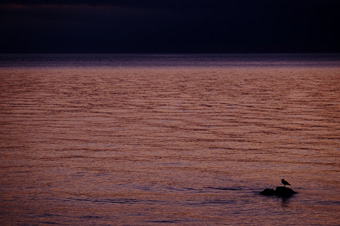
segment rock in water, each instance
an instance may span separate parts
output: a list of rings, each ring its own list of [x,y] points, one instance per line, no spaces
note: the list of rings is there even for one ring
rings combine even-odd
[[[278,196],[285,197],[289,197],[297,193],[298,192],[296,192],[293,190],[289,188],[280,186],[281,187],[277,187],[275,190],[275,194]]]
[[[274,189],[270,189],[268,188],[259,193],[266,196],[274,196],[275,194],[275,190]]]
[[[272,196],[287,197],[291,197],[292,195],[298,193],[293,190],[289,188],[280,186],[281,187],[277,187],[274,191],[274,189],[270,189],[268,188],[263,190],[263,191],[259,193],[266,196]]]

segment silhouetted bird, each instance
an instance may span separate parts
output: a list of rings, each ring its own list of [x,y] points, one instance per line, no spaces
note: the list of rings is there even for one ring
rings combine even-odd
[[[286,181],[287,180],[282,179],[281,181],[284,186],[286,185],[290,185],[291,184]]]

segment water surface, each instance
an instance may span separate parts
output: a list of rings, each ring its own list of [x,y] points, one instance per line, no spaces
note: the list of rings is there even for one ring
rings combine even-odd
[[[210,58],[205,55],[197,57],[154,56],[141,60],[115,55],[101,65],[98,57],[60,56],[42,56],[35,58],[2,55],[0,74],[0,181],[0,221],[2,225],[165,225],[169,224],[188,225],[318,225],[337,225],[340,220],[340,63],[333,57],[305,58],[301,56],[296,60],[287,56],[275,58],[257,56],[237,57],[232,60],[222,57]],[[265,188],[279,186],[282,178],[286,179],[299,194],[287,199],[260,196],[259,192]],[[122,64],[124,57],[131,63]]]

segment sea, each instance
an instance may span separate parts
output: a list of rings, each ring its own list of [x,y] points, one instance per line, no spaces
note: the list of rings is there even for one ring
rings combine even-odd
[[[0,225],[232,225],[340,225],[340,54],[0,54]],[[285,179],[297,194],[290,197],[264,196],[259,193],[265,189],[283,186],[280,179]]]

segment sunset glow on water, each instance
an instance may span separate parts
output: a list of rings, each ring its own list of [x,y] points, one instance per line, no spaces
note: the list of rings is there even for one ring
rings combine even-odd
[[[79,61],[53,57],[48,61],[23,57],[14,62],[12,57],[3,57],[0,69],[0,224],[5,225],[151,225],[168,224],[191,225],[337,225],[340,221],[340,66],[337,60],[314,61],[310,58],[289,61],[289,56],[274,59],[257,57],[195,57],[164,56],[141,57],[121,56],[101,59],[89,57]],[[266,188],[281,186],[282,177],[299,193],[288,199],[261,196],[259,192]]]

